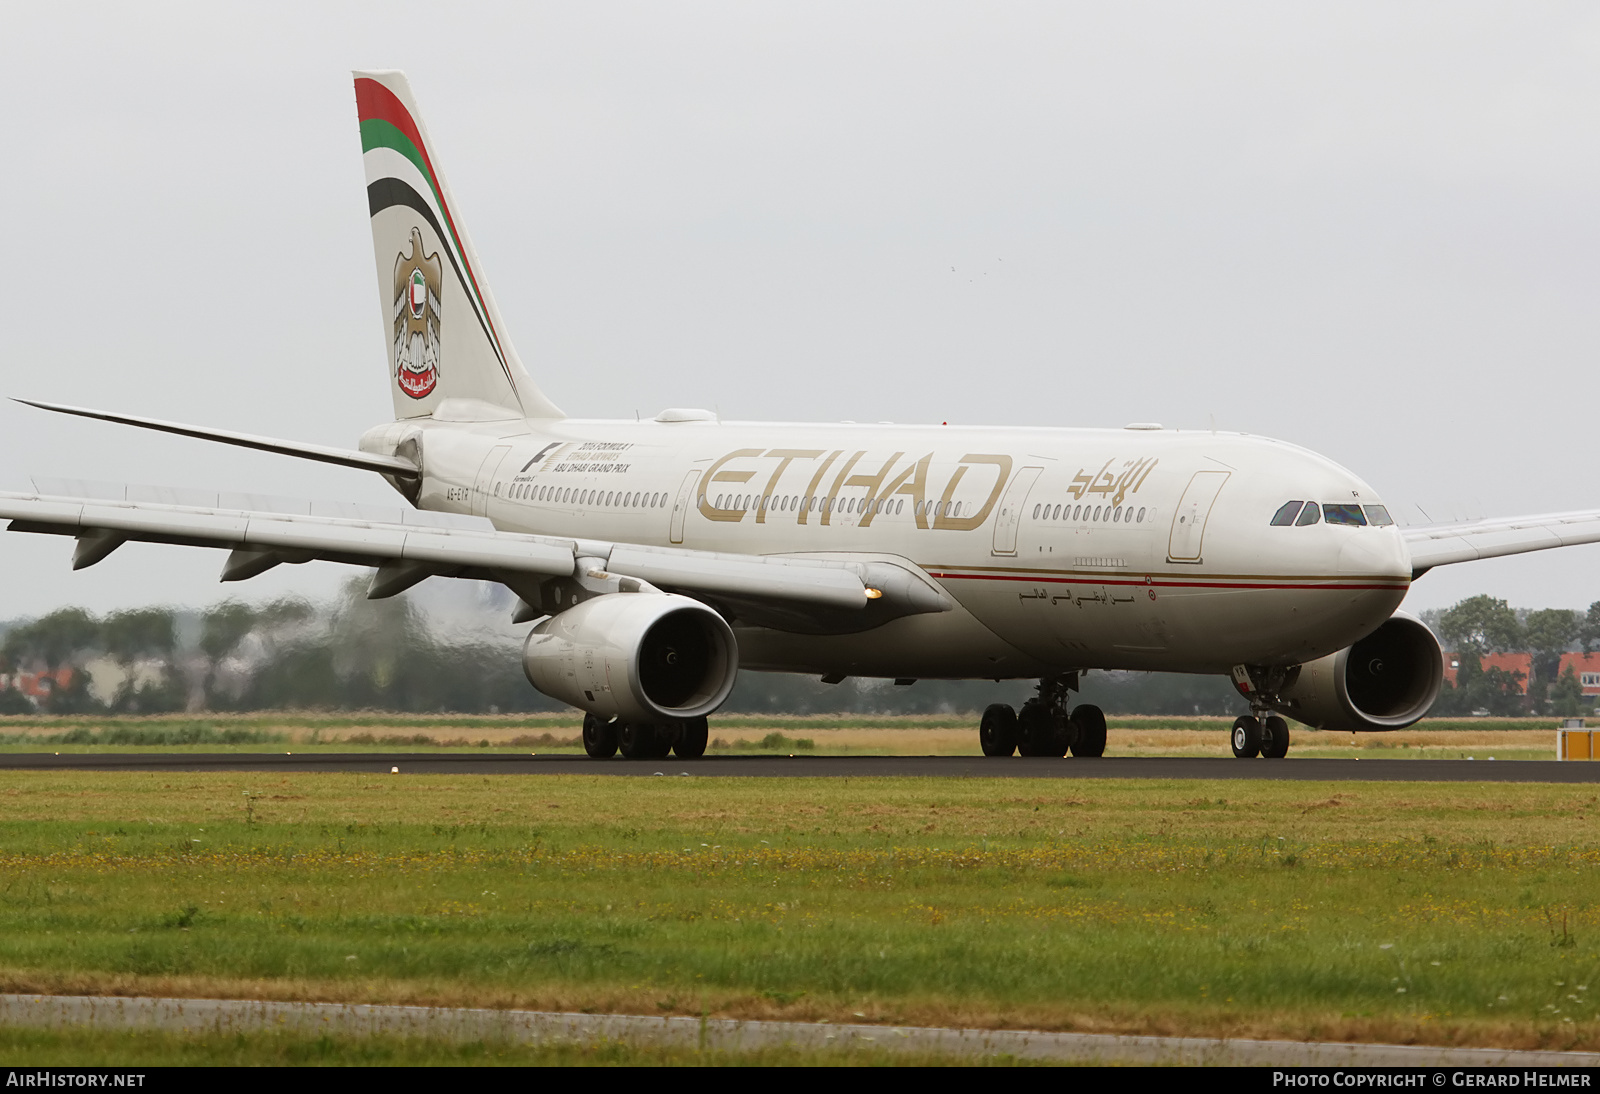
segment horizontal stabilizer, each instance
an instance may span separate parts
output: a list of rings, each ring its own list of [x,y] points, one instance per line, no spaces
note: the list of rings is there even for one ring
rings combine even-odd
[[[45,410],[133,426],[323,462],[394,475],[415,477],[420,469],[411,461],[398,457],[265,437],[237,432],[189,425],[136,416],[18,398],[13,401]]]

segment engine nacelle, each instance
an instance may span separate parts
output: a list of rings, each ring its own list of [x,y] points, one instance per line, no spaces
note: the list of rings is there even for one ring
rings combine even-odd
[[[1426,714],[1438,696],[1443,680],[1442,649],[1432,632],[1415,617],[1398,612],[1369,635],[1352,646],[1302,666],[1286,686],[1279,690],[1278,710],[1311,726],[1335,731],[1377,731],[1401,729],[1413,724]]]
[[[596,715],[647,724],[707,715],[717,709],[731,692],[738,670],[737,644],[730,628],[718,613],[690,598],[668,592],[606,593],[578,604],[538,624],[526,639],[522,658],[527,679],[542,693]]]

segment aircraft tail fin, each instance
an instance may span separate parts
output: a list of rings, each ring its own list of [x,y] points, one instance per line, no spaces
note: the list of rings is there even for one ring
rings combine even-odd
[[[565,416],[538,389],[520,363],[483,276],[478,257],[463,227],[404,74],[397,71],[356,71],[354,77],[381,304],[385,321],[389,380],[396,418],[428,416],[444,399],[468,399],[494,404],[533,419]]]

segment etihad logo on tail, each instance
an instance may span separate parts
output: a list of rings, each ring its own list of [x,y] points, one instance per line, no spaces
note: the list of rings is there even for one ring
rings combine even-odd
[[[393,348],[396,383],[405,394],[414,399],[423,399],[436,389],[439,372],[442,275],[442,263],[437,252],[425,256],[421,230],[412,228],[410,255],[403,252],[396,257],[394,278],[393,325]]]

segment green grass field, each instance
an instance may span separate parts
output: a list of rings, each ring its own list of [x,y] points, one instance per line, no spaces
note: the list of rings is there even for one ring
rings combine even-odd
[[[799,1066],[1039,1066],[1039,1062],[1003,1057],[955,1057],[854,1047],[819,1051],[785,1047],[736,1052],[606,1041],[526,1045],[490,1040],[462,1042],[382,1035],[357,1037],[276,1032],[179,1034],[156,1031],[25,1030],[0,1028],[0,1061],[32,1067],[281,1066]]]
[[[523,754],[581,753],[580,722],[576,713],[522,716],[420,716],[376,712],[360,714],[283,713],[136,717],[0,717],[0,752],[328,752],[465,750]],[[831,755],[977,755],[976,716],[768,716],[731,714],[712,719],[710,750],[713,754],[756,752]],[[1292,758],[1371,756],[1394,758],[1554,759],[1554,719],[1429,719],[1405,731],[1355,736],[1293,726]],[[1108,756],[1228,756],[1228,718],[1118,717],[1109,720]]]
[[[1376,784],[888,779],[750,779],[86,773],[8,773],[0,791],[0,990],[485,1005],[590,1011],[1003,1026],[1097,1031],[1594,1048],[1600,1039],[1590,995],[1600,994],[1600,857],[1594,789],[1543,784]],[[0,1054],[37,1063],[47,1046],[37,1040]],[[173,1053],[225,1051],[152,1040]]]

